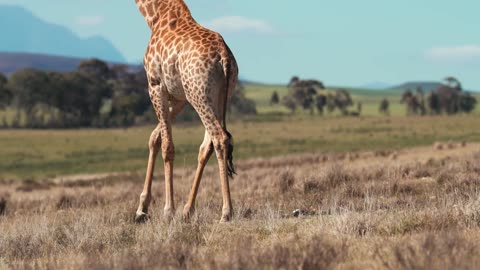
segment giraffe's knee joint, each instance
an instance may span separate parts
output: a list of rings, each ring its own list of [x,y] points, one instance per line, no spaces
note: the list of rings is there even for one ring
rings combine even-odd
[[[219,150],[223,150],[227,148],[225,147],[228,146],[230,142],[230,139],[226,136],[222,136],[222,138],[214,142],[215,148],[215,149]]]
[[[207,158],[209,154],[210,153],[214,150],[213,148],[213,144],[211,143],[207,145],[201,145],[199,150],[198,161],[200,163],[204,163]]]
[[[154,150],[158,149],[161,143],[161,139],[160,134],[158,131],[153,131],[149,140],[149,148],[150,150]]]

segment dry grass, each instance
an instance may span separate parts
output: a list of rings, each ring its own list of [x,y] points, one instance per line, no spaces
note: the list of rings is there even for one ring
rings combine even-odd
[[[215,167],[207,168],[200,192],[196,213],[190,223],[181,222],[180,211],[170,223],[161,218],[163,196],[162,181],[155,181],[154,201],[151,211],[152,220],[142,225],[133,224],[133,216],[142,186],[143,175],[133,174],[85,180],[79,179],[64,182],[46,181],[0,182],[0,268],[29,269],[476,269],[480,263],[480,148],[477,144],[449,149],[436,150],[432,147],[399,151],[391,158],[392,153],[352,153],[348,155],[305,155],[246,161],[238,165],[240,174],[232,183],[235,212],[233,223],[219,224],[221,205],[220,189]],[[176,207],[181,210],[193,177],[193,169],[175,170]],[[293,217],[292,210],[297,210],[298,217]]]

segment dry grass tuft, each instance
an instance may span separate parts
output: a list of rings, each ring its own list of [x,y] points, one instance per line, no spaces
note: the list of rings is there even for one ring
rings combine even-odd
[[[25,179],[27,180],[23,180],[21,185],[17,187],[16,191],[27,192],[31,192],[35,190],[46,190],[50,189],[51,185],[51,183],[47,180],[41,180]]]
[[[479,257],[480,247],[471,241],[465,238],[464,234],[458,233],[448,233],[444,232],[440,234],[428,234],[412,241],[403,241],[393,248],[393,254],[383,255],[379,255],[384,265],[388,269],[476,269],[480,262]]]
[[[443,143],[439,142],[435,142],[434,145],[434,149],[437,150],[443,150],[445,147]]]
[[[290,170],[286,170],[280,175],[279,184],[280,192],[282,193],[286,193],[291,190],[295,182],[295,178],[294,174]]]

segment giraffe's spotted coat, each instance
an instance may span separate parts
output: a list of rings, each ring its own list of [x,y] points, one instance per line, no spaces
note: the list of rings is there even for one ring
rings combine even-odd
[[[175,153],[171,129],[171,122],[187,103],[191,104],[199,115],[206,130],[205,138],[199,152],[199,164],[190,197],[186,208],[189,212],[195,200],[196,192],[192,192],[199,183],[206,157],[210,155],[212,150],[209,145],[213,145],[219,162],[220,175],[224,200],[223,219],[228,219],[231,214],[231,204],[227,173],[227,158],[231,159],[229,152],[230,136],[226,129],[224,115],[226,103],[232,94],[238,79],[238,67],[233,55],[220,34],[203,27],[195,21],[183,0],[135,0],[140,12],[144,17],[151,30],[152,34],[144,58],[144,64],[149,84],[149,95],[159,120],[159,124],[152,134],[149,145],[151,152],[144,191],[141,197],[140,206],[137,214],[145,214],[148,204],[144,199],[150,197],[151,178],[156,152],[162,149],[162,156],[165,160],[167,199],[165,210],[173,208],[172,166]]]

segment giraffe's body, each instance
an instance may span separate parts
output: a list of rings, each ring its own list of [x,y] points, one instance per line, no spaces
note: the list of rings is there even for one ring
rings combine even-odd
[[[140,203],[137,213],[137,220],[145,219],[151,197],[151,184],[156,156],[161,148],[165,166],[166,202],[164,211],[166,215],[172,215],[174,210],[173,195],[173,171],[174,149],[171,128],[171,124],[175,117],[184,107],[188,102],[192,105],[199,115],[206,130],[204,140],[200,148],[198,159],[198,165],[192,190],[184,210],[184,216],[188,217],[194,209],[195,199],[204,168],[214,149],[218,158],[223,197],[222,221],[230,220],[232,213],[228,176],[234,173],[231,155],[233,150],[231,142],[231,136],[226,129],[225,118],[226,104],[236,85],[238,76],[238,68],[233,55],[221,36],[217,33],[202,27],[193,19],[188,8],[183,0],[136,0],[136,4],[144,17],[152,32],[151,38],[144,59],[144,63],[149,85],[149,95],[159,120],[158,126],[152,133],[149,144],[150,152],[144,189],[140,197]]]

